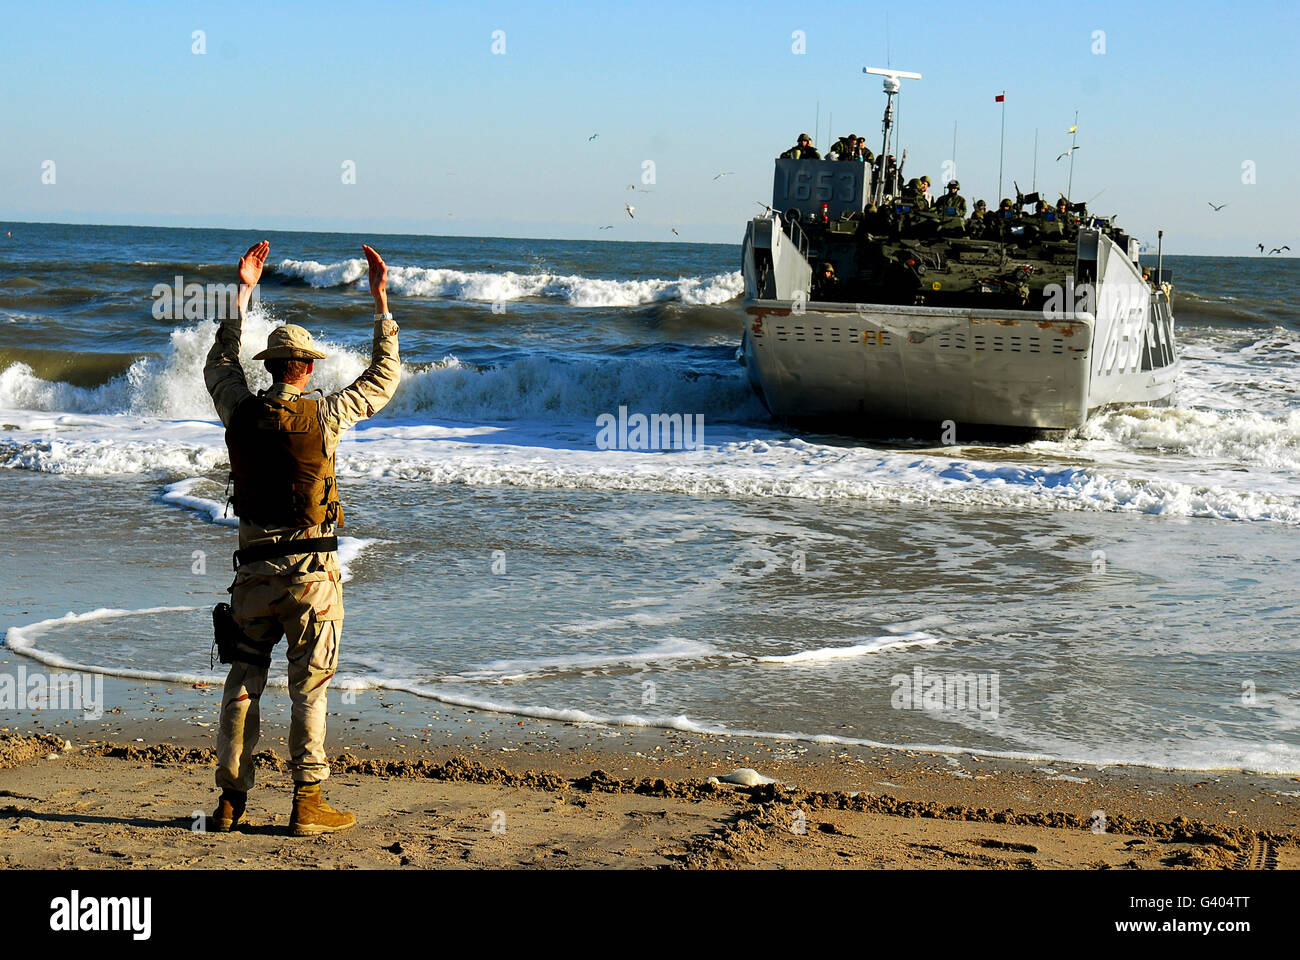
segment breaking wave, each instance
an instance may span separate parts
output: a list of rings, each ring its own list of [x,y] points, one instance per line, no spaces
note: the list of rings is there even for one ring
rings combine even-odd
[[[628,307],[673,300],[692,305],[718,305],[736,298],[743,292],[743,279],[739,271],[706,277],[618,280],[543,273],[527,274],[512,272],[467,272],[454,269],[389,266],[388,289],[397,295],[491,302],[543,299],[559,300],[576,307]],[[299,279],[316,288],[358,285],[364,289],[368,270],[365,260],[353,259],[331,264],[285,259],[275,269],[278,274]]]
[[[536,354],[496,366],[475,366],[450,355],[435,363],[403,364],[403,379],[393,400],[379,417],[476,420],[589,419],[624,404],[635,409],[703,414],[711,421],[751,420],[764,414],[738,367],[731,373],[703,373],[682,366],[641,358],[568,359]],[[41,378],[32,362],[15,357],[0,373],[0,408],[33,411],[132,415],[139,417],[213,419],[213,408],[203,380],[203,367],[218,324],[204,321],[172,330],[169,348],[160,356],[142,356],[132,362],[114,354],[113,362],[128,369],[95,387]],[[318,338],[328,357],[317,362],[311,385],[329,394],[350,384],[368,365],[369,354]],[[268,387],[270,380],[261,363],[251,360],[277,325],[256,307],[245,322],[241,359],[252,390]]]

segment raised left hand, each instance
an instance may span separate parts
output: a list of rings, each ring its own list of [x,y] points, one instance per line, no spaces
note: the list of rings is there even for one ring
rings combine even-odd
[[[265,240],[251,246],[239,261],[238,266],[238,274],[241,285],[252,287],[258,284],[267,257],[269,253],[269,242]]]

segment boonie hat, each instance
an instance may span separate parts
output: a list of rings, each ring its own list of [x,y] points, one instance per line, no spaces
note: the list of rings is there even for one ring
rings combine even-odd
[[[308,360],[323,359],[328,355],[316,349],[311,334],[303,327],[293,324],[286,324],[272,331],[268,336],[266,349],[255,355],[253,360],[261,360],[278,358]]]

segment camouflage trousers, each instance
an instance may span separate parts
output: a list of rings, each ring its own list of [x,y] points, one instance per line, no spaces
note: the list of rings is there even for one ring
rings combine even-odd
[[[334,579],[301,581],[284,576],[240,577],[232,590],[232,613],[249,641],[238,649],[253,656],[268,656],[281,638],[287,638],[288,684],[291,706],[289,767],[295,783],[317,783],[329,778],[329,766],[325,751],[327,688],[337,668],[342,622],[341,584]],[[254,781],[253,757],[260,735],[260,701],[267,682],[268,668],[252,663],[233,662],[224,686],[217,742],[216,786],[248,792]]]

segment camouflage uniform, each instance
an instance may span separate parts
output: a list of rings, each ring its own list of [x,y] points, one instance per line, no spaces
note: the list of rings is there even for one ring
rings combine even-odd
[[[915,210],[929,210],[929,201],[921,189],[921,185],[919,179],[913,178],[907,182],[902,191],[901,199],[906,204],[910,204]]]
[[[820,152],[812,145],[811,140],[806,134],[801,134],[797,140],[796,145],[781,154],[779,158],[784,159],[790,159],[821,160]],[[805,147],[801,145],[803,140],[809,140],[809,144]]]
[[[1068,235],[1072,234],[1078,227],[1078,223],[1073,213],[1066,203],[1066,209],[1061,209],[1062,204],[1058,203],[1056,210],[1056,217],[1061,225],[1062,232]]]
[[[934,208],[944,215],[964,218],[966,214],[966,200],[958,193],[946,193],[934,200]],[[954,212],[949,214],[949,209]]]
[[[242,653],[265,657],[282,636],[288,639],[288,683],[292,706],[289,745],[291,774],[296,783],[320,783],[330,772],[324,749],[327,686],[336,669],[344,614],[340,571],[336,552],[299,554],[240,565],[232,589],[231,612],[251,643],[239,645]],[[259,702],[266,685],[268,669],[253,663],[234,662],[225,681],[217,740],[216,782],[219,788],[248,792],[254,781],[252,757],[259,738]],[[370,366],[350,386],[319,401],[317,409],[328,458],[332,458],[342,432],[380,410],[392,397],[400,378],[396,322],[376,319]],[[205,381],[223,424],[229,426],[237,404],[251,395],[239,359],[243,311],[237,320],[222,321],[204,370]],[[330,520],[304,529],[268,528],[240,518],[239,549],[291,540],[335,536],[335,523]],[[289,399],[302,394],[295,386],[276,382],[266,395]]]
[[[863,140],[855,140],[851,146],[848,137],[842,137],[832,146],[829,152],[829,159],[840,161],[855,161],[869,163],[874,163],[874,155],[866,146]]]

